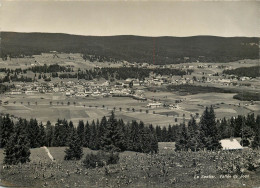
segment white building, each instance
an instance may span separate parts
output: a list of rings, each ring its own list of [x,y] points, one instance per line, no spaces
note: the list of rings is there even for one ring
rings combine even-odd
[[[162,105],[162,103],[157,102],[155,103],[148,103],[147,107],[150,108],[155,108],[163,106]]]
[[[221,145],[223,150],[239,150],[244,148],[240,145],[240,144],[237,139],[233,138],[234,139],[224,139],[220,140]]]

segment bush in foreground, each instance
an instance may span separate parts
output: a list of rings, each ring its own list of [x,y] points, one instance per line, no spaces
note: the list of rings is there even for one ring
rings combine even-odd
[[[86,157],[84,161],[83,160],[83,165],[87,168],[91,168],[102,167],[106,165],[113,164],[117,164],[119,160],[119,153],[115,153],[111,152],[112,153],[108,153],[101,151],[96,154],[91,153],[86,155]]]

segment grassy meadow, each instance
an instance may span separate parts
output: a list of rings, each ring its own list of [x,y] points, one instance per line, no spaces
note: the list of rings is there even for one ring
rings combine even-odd
[[[87,153],[96,152],[86,148],[83,149],[84,155],[80,161],[64,161],[64,147],[58,147],[48,148],[55,160],[51,161],[44,148],[31,149],[31,162],[23,165],[11,166],[6,169],[2,169],[3,150],[0,150],[0,165],[1,169],[0,177],[1,181],[0,185],[6,185],[33,187],[201,187],[256,187],[260,185],[260,172],[259,168],[253,171],[247,170],[248,160],[252,155],[257,160],[253,162],[260,165],[259,159],[260,155],[260,150],[253,151],[249,150],[242,151],[226,152],[222,151],[218,152],[174,152],[174,143],[159,143],[159,154],[153,155],[126,151],[120,154],[120,159],[119,164],[104,166],[106,167],[91,169],[86,169],[82,164],[84,157]],[[237,169],[232,166],[239,163],[242,173],[238,173]]]

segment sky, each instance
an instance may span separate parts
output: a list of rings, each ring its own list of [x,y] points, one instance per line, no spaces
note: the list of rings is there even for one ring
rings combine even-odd
[[[71,34],[88,35],[102,36],[123,35],[160,36],[182,36],[209,35],[230,37],[235,36],[259,37],[260,33],[260,1],[249,1],[245,2],[239,1],[175,1],[171,0],[165,1],[136,0],[124,1],[46,1],[34,0],[20,1],[10,1],[2,0],[0,10],[0,23],[1,31],[30,32],[67,33]]]

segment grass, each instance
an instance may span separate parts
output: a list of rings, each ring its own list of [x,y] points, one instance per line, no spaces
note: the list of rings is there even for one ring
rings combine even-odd
[[[243,173],[244,177],[239,175],[240,179],[230,178],[220,178],[223,172],[215,167],[225,166],[230,167],[236,160],[245,159],[251,155],[257,161],[260,156],[260,150],[252,151],[222,152],[174,152],[174,143],[159,143],[160,154],[152,155],[126,151],[120,154],[120,159],[119,164],[105,166],[101,168],[89,169],[84,168],[82,164],[84,157],[80,161],[63,161],[65,147],[57,147],[49,148],[50,152],[56,160],[52,162],[48,159],[44,148],[31,149],[31,162],[23,165],[11,166],[10,169],[5,169],[0,172],[0,178],[5,181],[1,184],[9,182],[16,185],[34,187],[40,187],[44,186],[49,187],[251,187],[260,185],[260,172],[259,168],[254,171],[247,170]],[[97,152],[84,147],[84,156],[88,153]],[[0,150],[0,158],[3,158],[3,150]],[[237,175],[232,170],[228,174]],[[202,176],[215,176],[213,179]],[[194,160],[197,162],[194,167]],[[195,175],[201,178],[194,178]],[[1,166],[3,161],[0,161]]]
[[[58,119],[67,119],[73,121],[74,124],[77,124],[79,120],[90,121],[100,119],[104,116],[108,116],[112,109],[116,106],[116,115],[120,118],[122,118],[125,122],[134,120],[143,121],[144,123],[162,126],[167,126],[170,124],[174,124],[174,118],[178,117],[178,124],[182,119],[183,113],[188,121],[191,114],[194,115],[197,113],[202,114],[206,106],[221,104],[216,107],[218,107],[216,116],[217,118],[230,117],[236,115],[236,113],[242,115],[250,112],[251,106],[244,107],[239,105],[240,101],[233,99],[234,94],[226,93],[202,93],[192,95],[180,96],[176,93],[164,92],[155,93],[147,91],[145,94],[147,98],[156,100],[169,105],[174,104],[176,100],[181,100],[182,102],[178,104],[179,108],[172,109],[160,107],[161,108],[147,108],[146,105],[152,101],[150,100],[143,102],[126,97],[120,97],[102,98],[96,99],[92,97],[85,98],[75,97],[66,97],[61,93],[48,94],[30,95],[23,95],[11,96],[3,95],[2,101],[9,101],[9,105],[0,105],[0,111],[4,113],[8,113],[17,117],[27,118],[25,119],[36,118],[44,123],[46,123],[49,119],[54,125]],[[255,101],[254,108],[258,109],[259,103]],[[225,113],[220,110],[218,109],[224,109]],[[67,104],[68,100],[70,103],[69,107]],[[146,110],[150,110],[147,115]],[[134,107],[135,112],[131,111]],[[50,105],[50,101],[52,101],[52,105]]]

